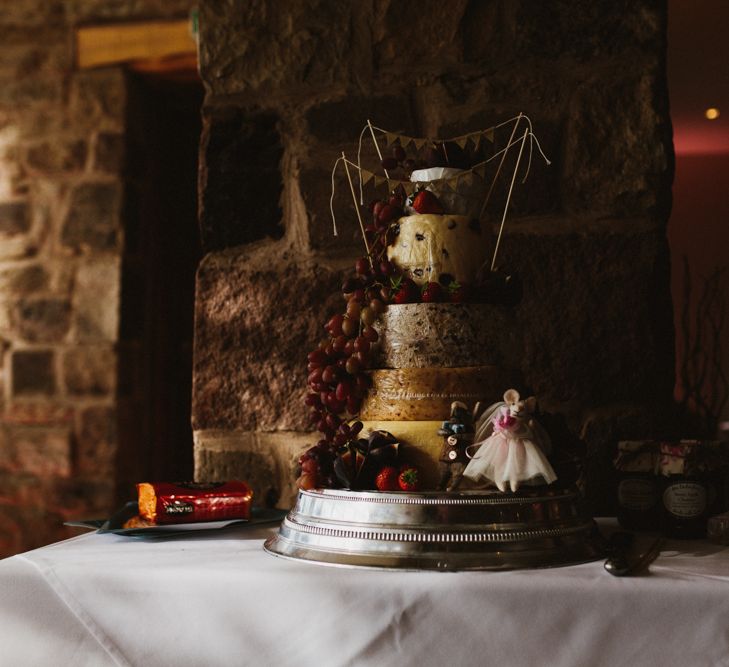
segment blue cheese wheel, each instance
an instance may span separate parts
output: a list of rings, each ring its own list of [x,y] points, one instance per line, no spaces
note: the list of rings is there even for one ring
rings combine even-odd
[[[404,271],[415,283],[440,282],[441,276],[446,275],[462,284],[475,284],[479,273],[490,262],[493,244],[490,226],[475,219],[460,215],[419,214],[403,217],[398,221],[399,231],[392,245],[388,247],[388,258]]]

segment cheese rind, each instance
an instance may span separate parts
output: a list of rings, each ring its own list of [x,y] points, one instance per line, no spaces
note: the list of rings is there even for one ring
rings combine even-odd
[[[417,466],[420,472],[421,485],[423,490],[436,490],[439,479],[439,472],[438,461],[443,444],[443,437],[437,434],[443,420],[437,421],[430,420],[422,421],[364,420],[363,425],[363,433],[375,430],[384,430],[389,432],[398,439],[402,446],[401,455],[403,461]]]
[[[514,313],[506,308],[487,304],[417,303],[413,304],[390,304],[374,326],[379,334],[379,343],[374,349],[374,365],[380,368],[403,368],[458,367],[496,365],[506,365],[515,355],[513,350],[509,349],[510,339],[504,332],[516,330]]]
[[[455,401],[461,401],[471,408],[478,402],[487,405],[500,400],[505,387],[515,385],[516,373],[494,366],[479,366],[460,368],[408,368],[375,370],[370,372],[372,384],[361,406],[360,417],[365,420],[397,420],[414,421],[443,420],[449,418],[451,405]]]
[[[398,222],[399,232],[394,241],[388,248],[388,257],[418,284],[438,281],[444,273],[461,283],[475,284],[479,273],[488,262],[493,247],[490,225],[462,215],[417,214],[400,218]]]

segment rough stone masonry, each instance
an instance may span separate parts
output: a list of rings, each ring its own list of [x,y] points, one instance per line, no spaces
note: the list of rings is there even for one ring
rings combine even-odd
[[[193,409],[196,473],[199,480],[240,476],[251,481],[259,498],[285,506],[292,501],[291,471],[297,451],[313,441],[302,404],[305,390],[305,352],[318,342],[325,317],[333,312],[338,284],[361,248],[353,217],[336,239],[331,236],[328,203],[331,165],[343,149],[353,155],[358,132],[368,117],[381,126],[413,136],[451,136],[486,127],[524,111],[532,118],[552,166],[539,172],[515,201],[504,245],[504,259],[523,279],[526,297],[516,310],[514,329],[502,332],[523,373],[547,409],[559,406],[589,445],[588,491],[597,510],[609,511],[612,503],[610,460],[617,438],[646,436],[666,428],[673,384],[674,357],[666,223],[670,207],[673,157],[665,75],[666,3],[658,0],[533,2],[529,0],[399,0],[343,1],[203,0],[200,4],[200,68],[206,88],[200,174],[200,220],[207,252],[198,273]]]

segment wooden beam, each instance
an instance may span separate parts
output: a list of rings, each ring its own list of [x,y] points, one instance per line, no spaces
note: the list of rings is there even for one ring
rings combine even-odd
[[[196,43],[190,32],[191,25],[189,19],[170,21],[153,21],[137,23],[113,24],[98,26],[81,26],[76,29],[76,63],[78,68],[83,69],[132,61],[147,60],[157,60],[171,56],[196,55]]]

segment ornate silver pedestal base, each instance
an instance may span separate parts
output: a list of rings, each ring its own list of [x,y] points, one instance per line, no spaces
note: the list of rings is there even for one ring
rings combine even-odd
[[[331,565],[405,569],[462,570],[498,570],[560,566],[602,558],[601,539],[591,518],[584,513],[578,491],[541,487],[507,494],[486,491],[450,493],[356,492],[337,490],[301,491],[295,506],[281,524],[278,534],[265,542],[264,549],[274,555]]]

